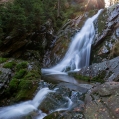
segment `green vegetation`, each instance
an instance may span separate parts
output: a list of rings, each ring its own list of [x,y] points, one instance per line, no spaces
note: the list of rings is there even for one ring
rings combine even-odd
[[[57,0],[56,1],[52,0],[51,1],[45,0],[14,0],[14,3],[9,3],[9,2],[4,5],[2,4],[0,4],[0,41],[6,37],[9,36],[13,36],[11,37],[18,36],[22,36],[27,33],[31,33],[34,31],[39,30],[40,27],[44,24],[45,24],[48,19],[51,19],[54,24],[54,29],[57,30],[58,30],[58,28],[62,26],[63,22],[72,17],[72,14],[80,9],[80,6],[78,5],[75,7],[71,5],[71,1],[69,0],[61,0],[60,7],[60,16],[58,19],[57,15],[57,11],[58,7],[57,4]]]
[[[20,69],[17,73],[16,71],[14,78],[15,78],[19,79],[24,77],[24,75],[28,72],[24,69]]]
[[[16,65],[16,70],[19,71],[20,69],[27,68],[28,64],[28,62],[22,62]]]
[[[10,62],[5,63],[3,67],[8,68],[13,68],[14,70],[14,75],[10,81],[9,85],[6,89],[4,93],[4,96],[12,100],[10,101],[13,102],[17,102],[23,100],[21,101],[25,100],[28,100],[32,98],[34,93],[36,90],[38,86],[38,82],[40,79],[40,73],[37,69],[33,69],[29,71],[27,68],[28,64],[28,62],[24,61],[20,61],[17,65],[17,62],[12,61]],[[1,71],[0,73],[2,73]]]
[[[0,63],[3,63],[7,61],[7,58],[4,58],[0,57]]]
[[[19,80],[14,78],[14,79],[11,80],[9,85],[9,89],[11,93],[12,91],[15,92],[16,92],[18,87],[19,81]]]
[[[6,68],[12,68],[17,64],[13,61],[5,63],[3,67]]]
[[[40,77],[40,73],[39,72],[35,70],[32,70],[28,72],[27,73],[24,78],[30,80],[32,80]]]
[[[97,82],[104,83],[106,81],[104,80],[106,73],[105,69],[104,71],[99,72],[99,73],[96,77],[84,76],[79,74],[75,74],[73,75],[76,79],[89,82]]]

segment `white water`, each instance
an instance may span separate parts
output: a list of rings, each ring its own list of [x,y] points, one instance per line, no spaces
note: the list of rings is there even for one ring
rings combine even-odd
[[[44,88],[40,90],[36,95],[33,100],[24,102],[22,103],[11,106],[0,108],[0,119],[18,119],[16,118],[24,116],[26,115],[33,111],[36,111],[41,102],[42,102],[48,93],[55,92],[51,90],[48,89],[48,88]],[[45,116],[47,115],[45,114],[41,112],[40,111],[40,115],[38,119],[41,119]]]
[[[85,66],[89,66],[90,58],[90,54],[92,42],[95,36],[95,32],[94,25],[93,23],[96,18],[98,17],[102,10],[99,10],[98,13],[91,18],[88,19],[85,23],[83,27],[80,32],[75,35],[74,39],[72,39],[72,43],[71,43],[69,48],[67,52],[62,61],[55,66],[49,69],[42,69],[42,73],[45,74],[67,74],[65,73],[68,67],[69,69],[70,67],[70,71],[75,71],[79,70],[83,67]]]
[[[63,108],[59,108],[54,111],[55,112],[56,111],[69,110],[71,107],[73,103],[71,99],[68,97],[65,98],[68,100],[68,107]]]

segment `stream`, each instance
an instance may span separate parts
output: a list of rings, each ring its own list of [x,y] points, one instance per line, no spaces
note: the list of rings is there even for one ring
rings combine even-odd
[[[42,119],[48,114],[46,113],[39,109],[40,104],[45,100],[45,98],[50,94],[56,94],[60,88],[64,86],[72,90],[71,95],[62,95],[64,100],[62,101],[56,102],[58,105],[58,107],[47,113],[49,114],[53,112],[59,111],[70,110],[76,105],[80,103],[78,102],[82,103],[79,99],[75,98],[75,99],[73,98],[79,95],[78,93],[73,90],[75,90],[80,92],[80,94],[85,93],[86,93],[87,90],[91,88],[91,87],[85,84],[80,84],[72,77],[68,76],[68,72],[72,72],[79,71],[82,67],[87,66],[89,66],[90,58],[91,47],[93,40],[95,36],[95,31],[93,21],[98,17],[102,10],[99,10],[97,14],[87,20],[84,25],[80,32],[77,33],[72,41],[66,54],[60,63],[59,63],[51,68],[47,69],[42,69],[42,72],[44,79],[50,82],[50,80],[57,81],[58,86],[54,88],[50,88],[47,86],[40,88],[38,92],[34,97],[33,99],[28,101],[17,104],[11,106],[3,107],[0,108],[0,119],[26,119],[25,116],[30,115],[30,114],[35,112],[36,114],[37,115],[33,116],[32,115],[33,119]],[[75,104],[74,104],[76,99],[77,99],[77,103]],[[65,102],[63,105],[63,101],[64,101]]]

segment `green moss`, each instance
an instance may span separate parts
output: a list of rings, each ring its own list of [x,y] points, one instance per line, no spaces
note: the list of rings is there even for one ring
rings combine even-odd
[[[32,88],[32,81],[28,80],[24,80],[24,79],[20,82],[19,87],[19,89],[28,89],[28,90]]]
[[[25,68],[27,68],[28,64],[28,62],[22,62],[16,65],[16,69],[19,70]]]
[[[17,64],[13,61],[9,62],[8,62],[3,65],[4,68],[12,68]]]
[[[24,75],[28,72],[24,69],[20,69],[17,73],[16,71],[14,78],[15,78],[19,79],[24,77]]]
[[[9,91],[13,93],[17,91],[19,82],[19,80],[14,78],[14,79],[11,80],[9,86]]]
[[[16,102],[23,100],[28,100],[32,98],[34,93],[36,90],[38,85],[33,85],[32,81],[28,80],[22,80],[19,85],[19,91],[16,96],[15,99]],[[32,89],[32,90],[31,91],[31,89]]]
[[[4,58],[0,57],[0,63],[3,63],[7,61],[7,58]]]
[[[103,71],[99,72],[99,73],[96,77],[92,77],[92,78],[88,76],[85,76],[78,74],[79,75],[75,74],[74,76],[76,79],[85,81],[90,82],[97,82],[104,83],[104,81],[105,83],[104,78],[106,74],[106,71]]]
[[[33,70],[31,71],[30,71],[26,74],[24,78],[30,80],[32,80],[40,77],[40,73],[37,71]]]

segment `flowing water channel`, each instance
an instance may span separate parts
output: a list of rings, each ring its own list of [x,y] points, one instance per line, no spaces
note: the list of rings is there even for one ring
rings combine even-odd
[[[60,78],[61,79],[66,82],[74,83],[75,84],[77,83],[74,79],[66,78],[67,77],[62,74],[66,74],[67,68],[71,70],[69,71],[76,71],[81,69],[82,67],[87,66],[89,65],[90,57],[91,45],[95,36],[95,31],[93,22],[98,16],[102,10],[99,10],[98,13],[91,18],[88,19],[85,23],[81,31],[77,33],[72,41],[66,54],[60,63],[53,67],[48,69],[42,69],[42,73],[45,75],[49,75],[58,74]],[[47,94],[56,92],[55,91],[55,89],[51,90],[50,89],[45,87],[45,88],[40,89],[34,98],[31,100],[14,105],[0,108],[0,119],[20,119],[25,116],[30,114],[31,112],[36,111],[37,111],[37,116],[33,119],[43,119],[47,114],[38,109],[38,108],[42,101],[46,98]],[[73,104],[72,100],[68,97],[65,97],[68,102],[67,103],[67,107],[63,107],[55,110],[54,111],[68,110]],[[63,77],[65,78],[62,78]]]

